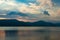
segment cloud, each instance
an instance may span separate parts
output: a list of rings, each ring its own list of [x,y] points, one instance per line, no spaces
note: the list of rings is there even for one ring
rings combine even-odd
[[[39,13],[39,11],[33,8],[30,7],[32,6],[34,6],[30,4],[31,6],[29,6],[23,3],[16,3],[14,0],[10,1],[11,0],[7,1],[3,0],[3,1],[0,1],[1,3],[0,2],[0,6],[1,4],[0,9],[8,11],[7,13],[9,13],[11,11],[18,10],[19,12],[32,14]],[[24,18],[21,16],[19,16],[17,20],[19,19],[20,22],[21,21],[27,22],[31,22],[35,21],[34,17],[33,19],[27,19],[29,18],[32,18],[27,16],[28,17],[26,20],[26,18]],[[8,16],[9,15],[6,15],[6,19]],[[20,20],[19,17],[22,17],[21,19]],[[5,11],[4,15],[6,13]],[[10,18],[10,17],[9,16],[9,18]]]
[[[40,13],[39,10],[35,9],[38,7],[36,6],[35,8],[35,5],[31,4],[33,5],[29,4],[31,5],[29,6],[22,4],[18,9],[20,12],[25,13],[36,14]]]
[[[5,18],[0,18],[0,20],[7,19]]]
[[[3,7],[4,10],[13,10],[13,9],[17,10],[15,9],[20,10],[18,11],[25,13],[23,12],[27,13],[31,13],[35,14],[36,13],[40,13],[38,9],[39,9],[40,5],[38,6],[35,5],[37,4],[29,3],[30,5],[29,6],[23,3],[18,3],[20,4],[17,3],[13,0],[9,0],[7,1],[3,0],[1,4]],[[6,6],[2,5],[2,4],[3,2],[5,5]],[[21,4],[22,4],[22,5],[21,6]]]
[[[0,0],[0,9],[5,10],[13,10],[16,6],[17,5],[14,0]],[[15,6],[15,7],[14,8],[14,6]]]
[[[4,10],[0,10],[0,15],[7,15],[5,14],[9,12],[8,11]]]
[[[0,0],[1,3],[0,4],[1,5],[0,8],[0,9],[9,11],[16,10],[17,10],[24,13],[25,12],[26,13],[30,13],[34,14],[35,13],[39,13],[39,11],[34,9],[34,8],[29,7],[27,4],[23,3],[18,3],[13,0],[9,1],[11,0],[7,1],[3,0],[3,1]],[[31,4],[31,6],[32,6],[32,5]],[[30,10],[30,11],[29,12],[29,10]]]
[[[37,0],[38,1],[42,3],[37,6],[35,3],[27,3],[30,5],[28,5],[24,3],[18,3],[14,0],[7,0],[9,1],[2,0],[4,1],[0,1],[1,3],[0,2],[1,7],[0,8],[3,8],[3,10],[17,10],[21,12],[26,13],[37,14],[41,12],[40,9],[43,9],[43,11],[45,7],[43,7],[47,4],[50,5],[48,6],[52,8],[52,4],[51,0],[46,0],[46,2],[43,0],[42,1],[40,0],[41,1]]]
[[[49,16],[51,15],[47,12],[49,11],[44,11],[44,14]]]
[[[16,20],[17,19],[19,21],[30,22],[34,22],[38,20],[36,18],[30,19],[28,18],[30,17],[25,17],[17,16]]]
[[[0,0],[0,10],[4,10],[0,12],[0,14],[1,14],[5,15],[3,14],[8,15],[6,14],[12,11],[22,12],[20,13],[24,14],[27,14],[29,16],[25,16],[28,18],[24,18],[23,16],[17,16],[19,17],[15,16],[18,17],[16,19],[20,21],[28,22],[32,22],[42,20],[40,19],[46,20],[44,19],[48,20],[46,19],[50,20],[48,19],[52,20],[50,19],[54,20],[52,18],[56,19],[59,14],[60,14],[60,10],[57,9],[56,11],[55,8],[53,4],[52,0],[36,0],[36,2],[35,3],[29,2],[28,4],[20,2],[18,3],[17,1],[13,0]],[[44,11],[47,11],[50,16],[48,16],[44,14],[43,15]],[[27,0],[27,1],[28,1],[29,0]],[[38,3],[38,4],[37,5],[37,3]],[[32,15],[34,16],[31,16]],[[41,15],[42,15],[42,16],[41,17]],[[20,19],[20,17],[21,17],[21,18]]]
[[[60,16],[60,9],[57,10],[57,15]]]

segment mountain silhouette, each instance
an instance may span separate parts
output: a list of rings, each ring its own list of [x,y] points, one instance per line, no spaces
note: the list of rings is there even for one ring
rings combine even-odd
[[[32,23],[29,22],[26,22],[18,21],[14,19],[10,19],[12,20],[8,19],[6,20],[0,20],[0,26],[28,26]]]
[[[26,22],[18,21],[14,19],[8,19],[6,20],[0,20],[0,26],[60,26],[60,23],[58,23],[46,22],[42,20],[41,20],[37,22],[32,23],[30,22]]]

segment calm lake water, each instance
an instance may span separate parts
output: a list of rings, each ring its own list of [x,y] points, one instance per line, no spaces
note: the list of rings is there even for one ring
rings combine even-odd
[[[0,40],[60,40],[60,27],[0,27]]]

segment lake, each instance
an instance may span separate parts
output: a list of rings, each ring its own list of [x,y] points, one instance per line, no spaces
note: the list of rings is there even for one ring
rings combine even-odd
[[[60,40],[60,27],[1,27],[0,30],[0,40]]]

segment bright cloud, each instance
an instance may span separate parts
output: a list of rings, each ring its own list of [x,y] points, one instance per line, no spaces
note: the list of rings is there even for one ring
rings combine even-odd
[[[46,5],[46,4],[50,6],[48,7],[52,8],[53,5],[51,0],[37,0],[37,2],[41,2],[40,6],[42,7]]]

